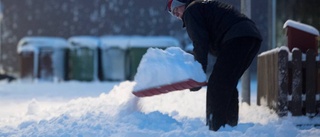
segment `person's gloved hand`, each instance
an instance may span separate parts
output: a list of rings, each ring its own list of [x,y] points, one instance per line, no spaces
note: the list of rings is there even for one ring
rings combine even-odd
[[[202,87],[196,87],[189,89],[189,90],[193,92],[196,91],[200,90]]]

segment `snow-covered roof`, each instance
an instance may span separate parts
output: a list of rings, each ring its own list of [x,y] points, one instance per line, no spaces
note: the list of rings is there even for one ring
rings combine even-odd
[[[319,36],[319,31],[315,28],[312,26],[305,24],[295,21],[291,20],[287,20],[284,24],[283,28],[285,28],[289,26],[303,31]]]
[[[18,52],[22,52],[21,51],[33,49],[41,47],[45,47],[60,48],[67,48],[68,46],[68,45],[67,41],[63,38],[58,37],[54,37],[36,36],[29,36],[21,39],[18,43]],[[31,48],[32,47],[34,48]]]
[[[172,37],[168,36],[135,36],[131,38],[129,46],[132,47],[160,47],[158,48],[165,47],[171,47],[175,46],[176,47],[180,47],[180,44],[178,40]]]
[[[131,37],[127,36],[103,36],[100,38],[101,42],[101,47],[103,48],[118,47],[122,49],[127,49],[127,48],[129,44],[129,40],[130,42]]]
[[[99,37],[89,36],[72,36],[74,37],[70,37],[68,40],[68,41],[71,45],[72,46],[88,47],[89,48],[96,48],[100,45],[100,41]]]

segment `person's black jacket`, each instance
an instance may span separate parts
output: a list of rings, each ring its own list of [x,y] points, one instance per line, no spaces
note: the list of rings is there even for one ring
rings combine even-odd
[[[206,70],[207,62],[207,56],[210,51],[213,54],[219,54],[220,45],[224,42],[233,38],[248,36],[256,37],[261,40],[262,39],[258,30],[253,22],[243,14],[242,14],[232,6],[218,1],[208,0],[196,0],[186,4],[186,8],[183,15],[183,24],[186,28],[187,32],[193,43],[194,47],[194,55],[196,60],[200,62],[204,70]]]

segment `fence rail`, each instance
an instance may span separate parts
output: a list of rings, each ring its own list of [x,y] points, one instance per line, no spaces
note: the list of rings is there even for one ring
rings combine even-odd
[[[320,110],[320,61],[316,58],[318,58],[317,53],[313,50],[309,50],[305,53],[302,53],[299,49],[294,49],[291,53],[285,46],[280,48],[276,48],[269,51],[263,53],[258,56],[258,82],[257,105],[266,105],[272,109],[276,111],[279,116],[284,116],[291,112],[293,116],[302,116],[300,115],[315,116]]]

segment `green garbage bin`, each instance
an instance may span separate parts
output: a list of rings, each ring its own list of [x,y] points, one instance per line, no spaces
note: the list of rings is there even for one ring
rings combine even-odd
[[[68,41],[70,45],[68,65],[68,78],[69,80],[90,81],[98,80],[98,47],[100,43],[99,38],[90,36],[75,36],[70,38],[69,37]]]
[[[100,62],[101,68],[101,80],[114,81],[121,81],[126,80],[125,65],[127,46],[128,46],[130,37],[126,36],[104,36],[99,39],[101,39],[101,43],[100,47],[101,51],[100,57],[101,56]]]
[[[129,69],[125,72],[129,73],[127,75],[127,79],[129,80],[133,80],[136,73],[137,73],[137,69],[141,60],[143,56],[146,52],[148,48],[146,47],[130,47],[128,51],[126,63],[127,65],[126,69]]]
[[[60,81],[65,80],[65,72],[66,50],[68,46],[67,42],[64,38],[54,37],[32,36],[34,37],[25,37],[20,40],[18,44],[18,52],[20,56],[20,75],[22,79],[37,79],[47,81]]]
[[[140,36],[136,36],[131,38],[128,49],[126,63],[127,73],[127,79],[129,80],[133,80],[136,73],[137,73],[137,69],[143,56],[149,48],[153,47],[154,48],[159,48],[164,49],[168,47],[174,47],[172,46],[178,47],[176,46],[180,47],[180,44],[178,40],[172,37],[166,36],[145,36],[147,37]]]

